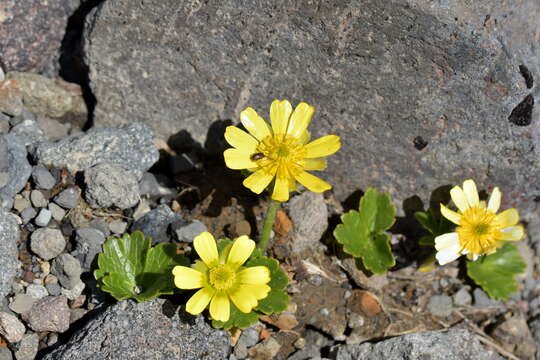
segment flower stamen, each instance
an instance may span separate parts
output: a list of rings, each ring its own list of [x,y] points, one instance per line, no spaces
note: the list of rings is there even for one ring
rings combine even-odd
[[[209,270],[209,282],[215,289],[220,290],[227,290],[233,287],[236,281],[236,272],[229,265],[225,264],[221,264]]]

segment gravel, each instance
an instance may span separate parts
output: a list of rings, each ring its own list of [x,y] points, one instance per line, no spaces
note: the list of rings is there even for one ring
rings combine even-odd
[[[453,301],[456,306],[468,306],[472,304],[472,297],[468,289],[467,289],[463,287],[458,292],[453,295]]]
[[[13,343],[19,342],[23,337],[26,329],[23,323],[19,321],[17,317],[11,314],[4,312],[0,312],[0,333],[8,342]]]
[[[12,284],[13,280],[20,265],[18,258],[17,242],[19,239],[19,227],[15,218],[13,215],[0,207],[0,289],[0,301],[11,292]]]
[[[27,152],[23,143],[16,137],[12,135],[5,135],[0,134],[0,161],[0,172],[8,174],[8,179],[7,184],[0,188],[0,206],[7,208],[11,208],[15,194],[22,190],[31,174],[32,169],[27,159]]]
[[[76,230],[75,242],[76,244],[75,250],[73,254],[80,262],[84,271],[90,271],[92,263],[97,255],[101,252],[101,248],[105,240],[105,235],[100,231],[94,228],[82,228]]]
[[[31,241],[30,245],[33,252],[37,254],[38,256],[44,260],[49,260],[54,258],[60,254],[64,250],[66,246],[66,242],[60,230],[56,229],[46,228],[40,228],[33,232],[31,236]]]
[[[18,137],[25,146],[34,146],[41,142],[46,140],[44,133],[41,129],[36,121],[28,119],[23,121],[10,129],[9,135],[10,134]]]
[[[227,332],[214,329],[200,316],[195,317],[182,313],[169,318],[163,314],[163,308],[167,305],[165,300],[160,299],[138,303],[129,300],[119,302],[98,313],[80,329],[76,331],[66,344],[61,345],[44,356],[42,360],[89,360],[128,359],[177,359],[181,360],[196,359],[223,359],[227,358],[229,346],[229,336]]]
[[[35,218],[38,213],[37,214],[37,210],[31,207],[27,207],[29,208],[25,208],[21,213],[21,217],[23,221],[23,223],[27,223],[34,218]]]
[[[139,200],[139,191],[137,175],[130,171],[128,167],[117,164],[101,163],[85,171],[85,182],[87,186],[85,192],[87,202],[94,208],[107,208],[115,206],[120,209],[127,209],[136,206]]]
[[[58,280],[63,287],[69,289],[73,289],[77,284],[81,282],[80,277],[82,273],[82,269],[79,260],[74,257],[70,254],[64,253],[55,258],[52,263],[51,271],[58,279]]]
[[[139,230],[143,232],[145,236],[153,239],[153,244],[164,242],[170,242],[171,238],[169,234],[169,228],[171,224],[182,220],[181,215],[172,211],[167,205],[159,205],[158,207],[147,213],[133,224],[131,228],[131,231]]]
[[[43,208],[47,206],[48,202],[44,195],[41,191],[37,190],[32,190],[30,194],[30,199],[34,207]]]
[[[203,223],[198,220],[194,220],[187,223],[183,221],[178,221],[172,224],[171,227],[174,232],[176,236],[177,240],[181,242],[192,243],[194,238],[198,235],[203,232],[208,231],[207,227]]]
[[[63,191],[54,198],[54,202],[62,207],[66,209],[72,209],[78,206],[81,194],[81,190],[77,188],[73,187],[69,187]]]
[[[452,298],[447,295],[435,295],[431,297],[427,305],[427,309],[432,315],[440,317],[446,317],[450,315],[453,309]]]
[[[39,213],[37,217],[35,219],[35,223],[37,226],[44,227],[48,225],[52,217],[52,214],[50,210],[43,208],[42,208]]]
[[[42,285],[34,284],[30,284],[26,289],[26,294],[37,300],[45,297],[49,295],[47,289]]]
[[[45,331],[64,332],[69,328],[70,310],[67,303],[67,298],[63,296],[49,296],[36,301],[29,312],[22,314],[23,318],[34,331]]]
[[[38,334],[34,333],[30,333],[25,335],[19,344],[18,349],[15,353],[16,360],[34,360],[36,356],[38,351],[39,339]]]
[[[56,204],[52,202],[50,203],[49,203],[48,207],[51,213],[52,218],[59,222],[65,217],[66,213],[66,212],[63,208]]]
[[[38,189],[49,190],[53,188],[56,183],[55,179],[49,171],[48,169],[42,166],[34,166],[31,173],[33,181]]]
[[[322,194],[307,191],[292,198],[289,203],[289,214],[292,221],[295,225],[292,237],[291,247],[295,249],[295,252],[310,251],[314,245],[318,243],[328,226],[328,210]]]
[[[116,220],[114,220],[109,223],[109,229],[112,233],[117,234],[124,234],[127,228],[128,223],[118,219]]]
[[[9,304],[9,309],[18,314],[21,314],[29,311],[36,300],[37,299],[32,296],[27,294],[21,293],[14,295],[13,301]]]

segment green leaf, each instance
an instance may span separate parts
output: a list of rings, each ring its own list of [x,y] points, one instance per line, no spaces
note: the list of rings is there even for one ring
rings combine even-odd
[[[467,261],[467,274],[493,298],[506,301],[510,295],[518,290],[518,285],[515,276],[521,274],[525,271],[526,265],[519,253],[518,249],[514,244],[506,243],[503,247],[499,248],[495,253],[480,258],[475,261]]]
[[[259,300],[256,310],[257,310],[266,314],[277,313],[281,313],[287,309],[289,301],[289,297],[286,292],[286,288],[288,284],[288,278],[284,271],[280,269],[279,262],[275,259],[264,256],[261,256],[250,260],[246,263],[246,267],[261,266],[266,266],[270,271],[271,275],[271,279],[268,285],[270,286],[271,290],[266,298]]]
[[[187,259],[182,255],[176,253],[176,245],[161,243],[151,248],[151,239],[144,236],[142,232],[136,231],[130,235],[125,233],[121,238],[109,238],[103,246],[103,252],[98,255],[98,269],[94,270],[94,275],[101,290],[109,293],[118,300],[133,298],[140,302],[151,299],[163,294],[172,294],[175,288],[172,273],[172,269],[177,265],[188,265]]]
[[[415,212],[414,215],[417,220],[431,235],[424,236],[419,239],[419,245],[426,246],[434,246],[435,242],[435,238],[440,235],[454,231],[455,225],[447,219],[438,213],[436,213],[434,209],[430,209],[425,212],[421,211]]]
[[[257,322],[260,314],[254,311],[246,314],[242,312],[231,302],[230,314],[229,321],[223,322],[216,320],[212,320],[212,326],[215,328],[222,328],[227,330],[233,327],[244,329],[249,327]]]
[[[389,242],[390,236],[383,232],[390,228],[395,221],[395,207],[392,205],[390,196],[386,193],[379,193],[375,188],[369,188],[361,198],[359,211],[352,210],[341,216],[342,224],[339,224],[334,231],[334,235],[337,241],[342,244],[345,252],[357,258],[361,258],[366,269],[371,271],[376,274],[381,274],[386,273],[387,269],[395,265],[395,260]]]

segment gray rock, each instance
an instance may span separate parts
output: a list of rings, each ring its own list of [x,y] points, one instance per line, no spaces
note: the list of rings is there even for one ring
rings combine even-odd
[[[8,184],[9,180],[9,173],[7,172],[1,172],[0,175],[0,188],[6,186]]]
[[[63,208],[52,202],[50,204],[49,202],[48,209],[50,210],[52,218],[59,222],[63,219],[66,213],[66,212]]]
[[[62,123],[55,119],[50,118],[43,116],[39,116],[37,120],[38,124],[43,131],[46,137],[50,141],[57,141],[68,136],[69,135],[69,131],[72,127],[72,125],[77,125],[79,124],[66,123]]]
[[[94,128],[85,133],[79,133],[63,139],[56,143],[43,143],[38,146],[34,155],[40,164],[50,164],[60,168],[64,167],[72,171],[83,171],[98,164],[105,163],[120,164],[140,174],[150,168],[159,159],[159,153],[153,142],[153,132],[147,125],[139,123],[131,123],[114,128]]]
[[[415,359],[448,360],[467,360],[471,359],[484,360],[488,360],[503,359],[492,351],[486,350],[474,336],[475,335],[464,329],[452,329],[446,332],[430,332],[418,333],[401,336],[378,342],[374,344],[369,343],[350,345],[339,345],[333,348],[336,360],[354,360],[358,359],[373,360],[385,359],[390,360]]]
[[[117,220],[114,220],[109,223],[109,228],[112,233],[117,234],[122,234],[126,231],[127,227],[127,223],[121,220]]]
[[[4,312],[0,312],[0,333],[8,342],[13,343],[19,342],[23,337],[26,329],[23,323],[19,321],[17,317],[11,314]]]
[[[158,207],[147,213],[133,224],[131,228],[131,231],[139,230],[143,232],[145,236],[153,239],[153,243],[170,242],[171,240],[169,233],[169,228],[171,224],[182,220],[181,215],[172,211],[167,205],[159,205]]]
[[[18,255],[17,242],[19,239],[19,227],[15,218],[12,214],[0,207],[0,291],[0,301],[11,292],[11,286],[16,273],[20,266]]]
[[[27,294],[22,293],[18,293],[20,294],[15,295],[12,302],[9,304],[9,308],[14,312],[18,314],[21,314],[26,312],[29,311],[36,300],[37,299],[32,296]]]
[[[91,267],[93,261],[96,256],[101,252],[101,248],[105,240],[105,235],[100,231],[96,229],[92,228],[81,228],[76,231],[75,241],[76,245],[75,251],[73,254],[76,258],[80,260],[84,272],[85,271],[89,271]]]
[[[62,286],[68,289],[73,289],[75,285],[81,282],[80,277],[82,273],[82,269],[79,260],[74,257],[70,254],[64,253],[54,259],[52,263],[51,272],[55,275]]]
[[[61,294],[65,296],[68,299],[73,301],[74,300],[80,296],[85,288],[85,283],[81,281],[78,281],[71,289],[61,288]]]
[[[234,355],[239,359],[245,359],[248,355],[248,348],[249,348],[257,344],[259,340],[259,331],[253,328],[248,328],[243,330],[235,346],[234,351]]]
[[[175,234],[178,241],[183,242],[191,243],[196,236],[205,231],[208,231],[207,227],[201,222],[198,220],[194,220],[187,223],[183,221],[178,221],[172,224],[171,227]]]
[[[43,208],[42,208],[39,213],[35,220],[35,223],[37,226],[44,227],[48,225],[52,217],[52,214],[50,210]]]
[[[42,71],[51,63],[57,60],[69,17],[73,11],[73,7],[63,0],[55,0],[44,2],[23,2],[8,0],[3,3],[3,16],[6,26],[0,29],[0,48],[2,48],[2,59],[9,70],[31,71],[38,72]]]
[[[32,297],[37,300],[45,297],[49,295],[47,290],[44,285],[33,284],[28,285],[28,286],[26,290],[26,294]]]
[[[40,189],[49,190],[53,188],[56,183],[55,179],[49,171],[48,169],[42,166],[34,166],[32,170],[32,178],[37,188]]]
[[[22,123],[27,120],[34,121],[36,120],[36,117],[34,113],[25,108],[23,108],[20,114],[18,114],[10,118],[9,121],[12,127],[14,127]]]
[[[19,344],[18,349],[15,353],[16,360],[34,360],[36,356],[38,351],[39,339],[38,334],[34,333],[30,333],[25,335]]]
[[[472,301],[472,297],[468,289],[463,287],[460,290],[453,295],[453,301],[456,306],[467,306],[471,305]]]
[[[57,283],[50,283],[45,285],[48,292],[51,296],[57,296],[61,294],[61,290],[62,290],[61,286]]]
[[[142,178],[139,183],[139,188],[141,197],[143,195],[154,198],[166,196],[172,196],[176,194],[176,190],[174,188],[174,184],[171,183],[169,178],[167,177],[152,174],[152,173],[147,172],[143,174]]]
[[[115,206],[121,209],[127,209],[136,206],[139,200],[139,192],[137,175],[131,172],[128,167],[118,164],[101,163],[85,171],[85,182],[87,186],[85,192],[87,202],[94,208],[106,208]]]
[[[12,127],[9,133],[12,135],[17,136],[25,146],[34,146],[41,142],[46,140],[45,136],[43,132],[35,120],[25,120],[13,127]]]
[[[3,159],[0,163],[0,172],[7,172],[8,176],[7,184],[0,188],[0,205],[9,209],[15,195],[15,194],[22,190],[30,176],[31,171],[31,167],[27,159],[27,152],[23,143],[16,137],[12,135],[5,135],[0,134],[0,157]]]
[[[474,306],[479,307],[495,307],[499,306],[503,303],[502,302],[491,298],[481,289],[479,288],[475,288],[473,292],[474,304]]]
[[[157,299],[140,303],[128,301],[123,301],[111,306],[91,319],[83,328],[76,332],[70,340],[44,356],[44,360],[76,360],[135,359],[225,359],[228,353],[229,345],[229,336],[226,332],[214,329],[205,322],[202,316],[194,317],[186,315],[168,317],[163,314],[164,299]],[[144,338],[144,342],[135,340]]]
[[[540,344],[540,317],[537,317],[533,319],[528,323],[528,326],[532,335],[537,346],[538,348],[538,344]],[[536,360],[540,360],[540,351],[537,349]]]
[[[69,187],[64,190],[54,198],[54,202],[66,209],[72,209],[78,206],[80,199],[81,193],[81,189],[73,187]]]
[[[0,347],[0,360],[12,360],[13,358],[11,351],[6,347]]]
[[[294,229],[291,247],[294,251],[300,253],[306,250],[311,250],[315,244],[319,243],[322,236],[328,226],[328,210],[322,194],[307,191],[292,198],[289,203],[289,215],[294,225]]]
[[[251,106],[267,119],[270,101],[293,93],[292,102],[306,101],[316,105],[317,110],[312,127],[314,137],[334,132],[342,137],[343,147],[329,162],[329,169],[322,176],[334,185],[337,196],[342,199],[358,188],[373,186],[389,191],[397,204],[417,193],[427,204],[431,192],[443,185],[460,183],[467,178],[475,178],[482,189],[496,184],[512,195],[510,202],[525,210],[535,210],[534,198],[540,195],[539,137],[526,135],[537,133],[540,126],[538,106],[528,106],[532,113],[531,120],[525,115],[518,126],[508,118],[529,93],[518,65],[525,63],[538,75],[539,49],[530,46],[539,26],[537,0],[512,1],[480,0],[470,7],[468,0],[448,1],[409,0],[387,1],[346,1],[315,6],[311,3],[285,3],[277,9],[273,2],[227,0],[217,3],[204,3],[195,10],[189,6],[179,6],[176,0],[152,0],[142,3],[124,0],[113,0],[102,4],[87,22],[84,38],[91,87],[97,99],[95,118],[98,126],[140,121],[149,122],[159,138],[166,138],[184,129],[197,141],[220,152],[219,135],[214,139],[208,129],[222,127],[224,118],[236,121],[244,108]],[[118,31],[117,24],[127,23],[125,31]],[[157,37],[162,40],[158,43],[145,41]],[[156,19],[167,19],[156,26]],[[116,44],[126,45],[119,50]]]
[[[89,222],[88,227],[94,228],[100,231],[107,237],[110,235],[109,224],[104,220],[100,218],[96,218]]]
[[[21,216],[23,223],[27,223],[31,220],[36,217],[37,213],[36,209],[32,208],[33,207],[30,207],[26,208],[22,211]]]
[[[23,319],[26,321],[30,328],[36,331],[47,331],[62,332],[66,331],[69,327],[70,310],[67,304],[67,298],[63,296],[49,296],[36,301],[29,312],[22,314]]]
[[[445,317],[450,315],[452,311],[453,306],[452,302],[452,298],[448,296],[443,294],[444,295],[435,295],[431,297],[427,305],[427,309],[432,315],[440,317]]]
[[[66,242],[60,230],[56,229],[44,228],[40,228],[33,232],[31,236],[31,250],[41,258],[44,260],[49,260],[54,258],[60,254],[64,250],[66,246]]]

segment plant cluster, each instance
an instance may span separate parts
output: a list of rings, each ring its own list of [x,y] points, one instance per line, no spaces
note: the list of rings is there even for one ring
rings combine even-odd
[[[258,195],[267,189],[272,199],[257,243],[246,235],[233,239],[216,239],[208,232],[200,233],[193,241],[194,249],[199,258],[190,265],[187,257],[177,253],[175,244],[162,244],[152,247],[151,240],[139,232],[107,240],[98,259],[98,268],[94,274],[100,288],[119,300],[129,298],[142,301],[187,290],[190,294],[184,309],[195,316],[208,308],[214,328],[245,328],[256,322],[260,316],[286,311],[289,300],[287,292],[288,279],[277,260],[265,255],[277,209],[301,185],[311,192],[323,192],[331,188],[330,184],[308,172],[325,170],[327,163],[325,158],[340,149],[340,138],[335,135],[327,135],[312,141],[308,127],[314,112],[314,107],[302,101],[294,110],[288,101],[275,100],[270,106],[270,125],[250,107],[241,112],[240,119],[245,131],[235,126],[226,127],[225,139],[232,147],[224,151],[224,161],[229,168],[249,172],[242,184]],[[442,266],[464,255],[467,259],[467,274],[492,297],[505,300],[518,289],[515,276],[524,271],[525,264],[513,242],[523,239],[524,229],[519,224],[519,215],[516,209],[508,209],[498,214],[502,195],[498,188],[494,189],[488,201],[481,200],[473,180],[466,180],[462,187],[456,186],[449,191],[455,210],[442,203],[439,208],[416,213],[415,218],[429,234],[418,239],[419,245],[433,247],[433,254],[421,264],[419,271],[433,270],[436,260]],[[368,187],[360,200],[359,208],[343,214],[333,234],[345,252],[361,260],[364,270],[376,274],[383,274],[395,265],[388,232],[395,222],[396,209],[389,194]]]

